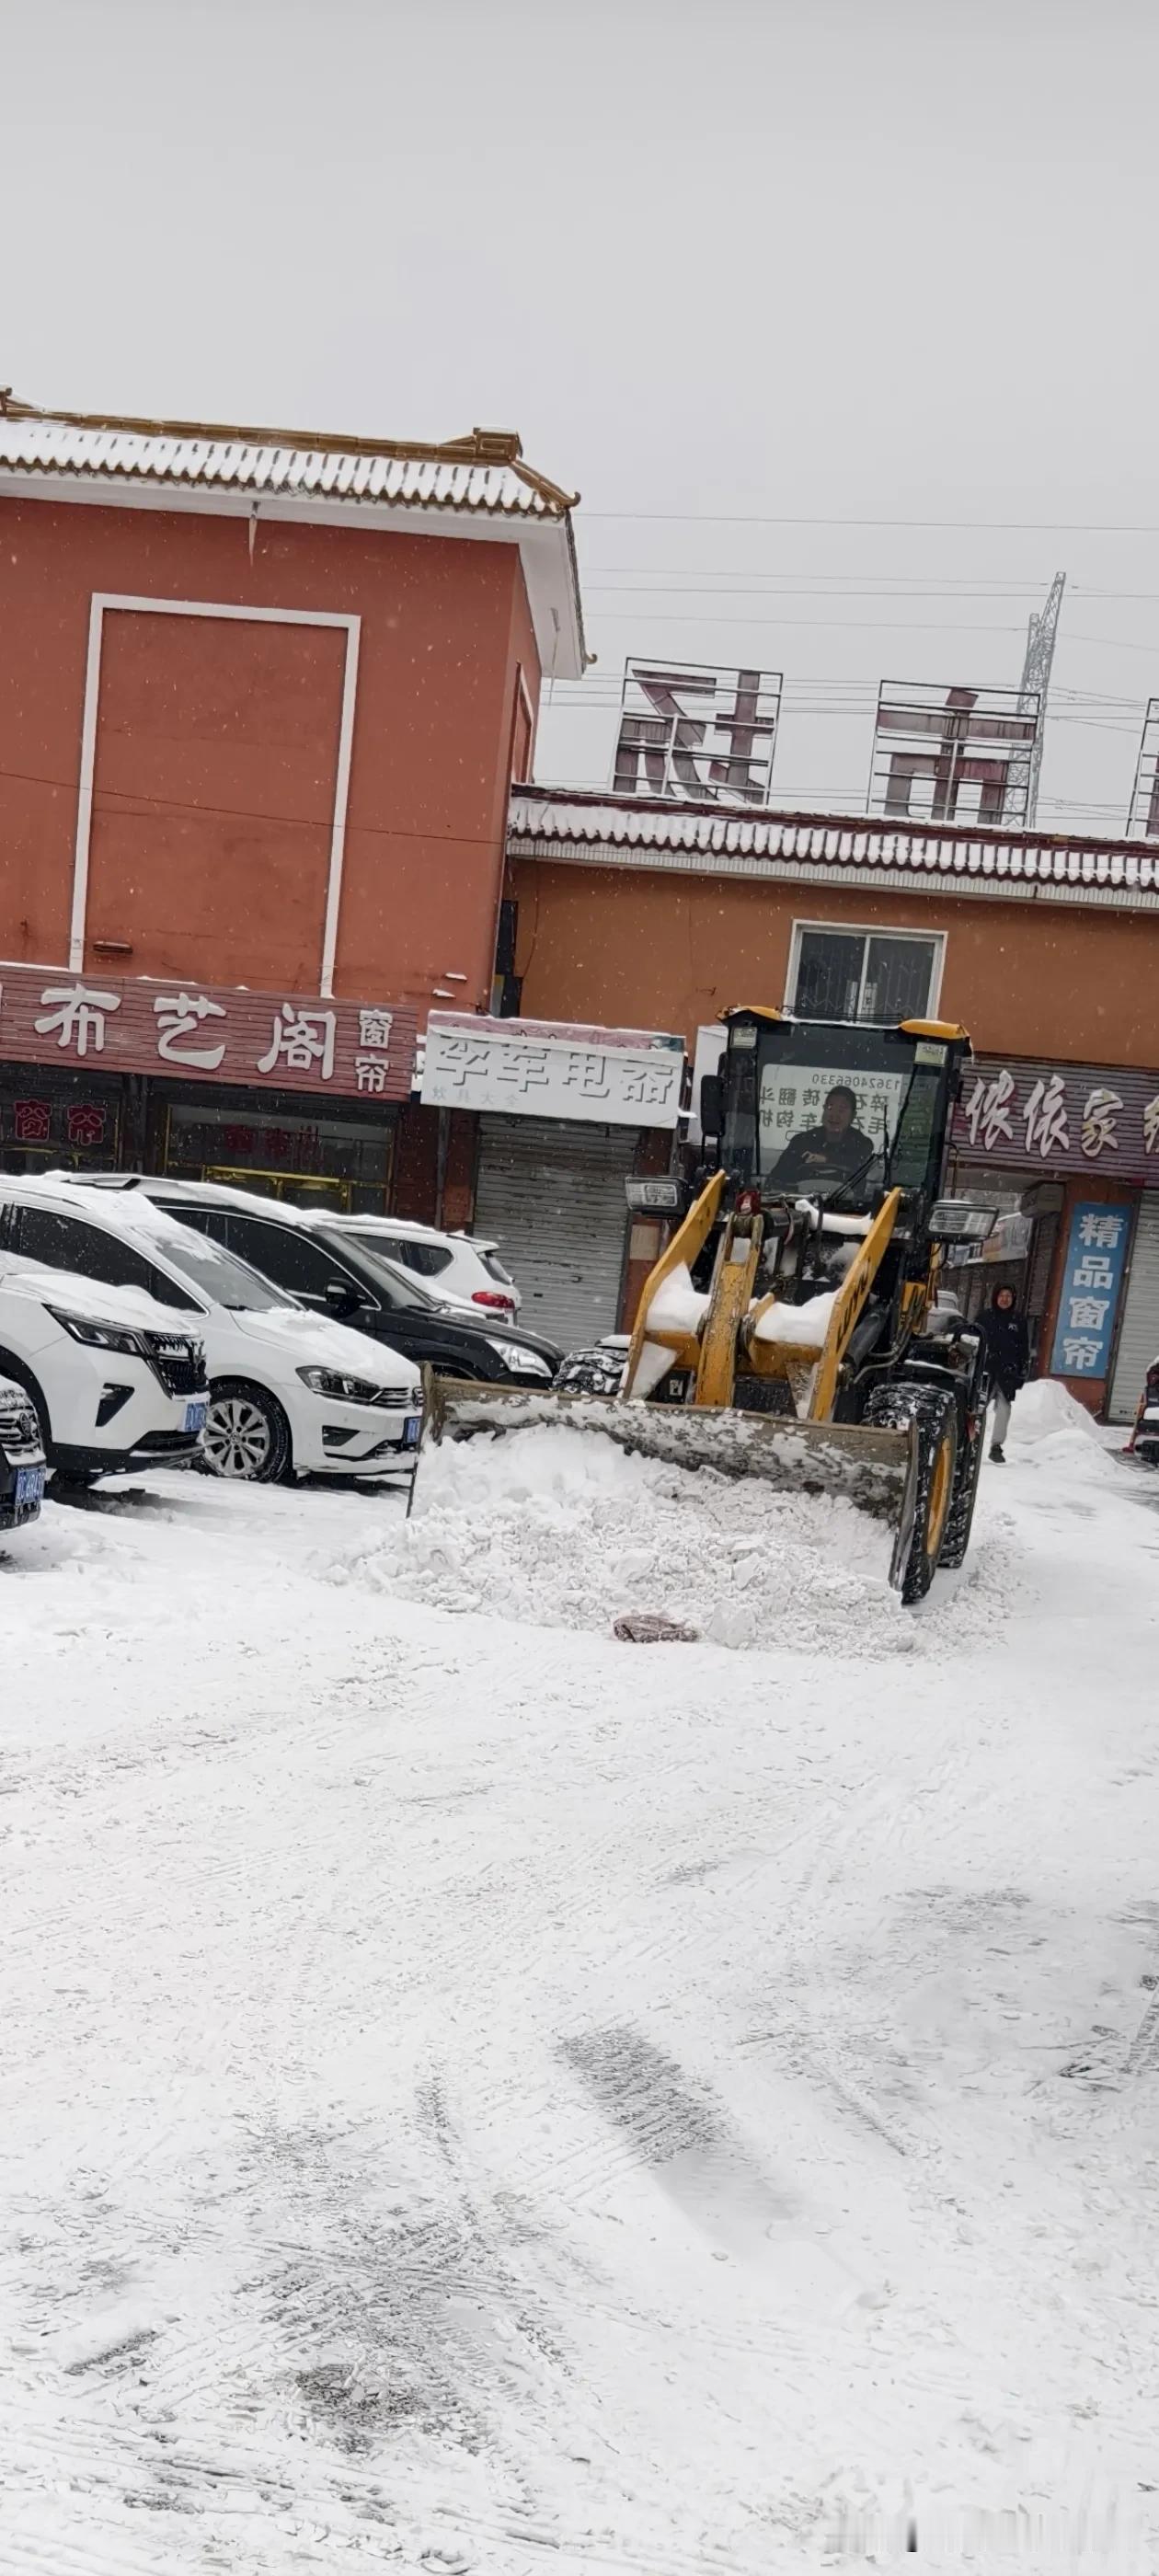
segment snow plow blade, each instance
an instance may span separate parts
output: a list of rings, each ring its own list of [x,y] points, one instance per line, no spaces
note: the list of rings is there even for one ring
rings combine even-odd
[[[803,1422],[730,1407],[687,1407],[576,1392],[527,1392],[509,1387],[433,1381],[428,1392],[423,1439],[460,1439],[545,1425],[601,1432],[627,1451],[691,1470],[707,1468],[732,1478],[756,1477],[783,1491],[841,1497],[894,1530],[894,1582],[912,1529],[917,1449],[911,1431]]]

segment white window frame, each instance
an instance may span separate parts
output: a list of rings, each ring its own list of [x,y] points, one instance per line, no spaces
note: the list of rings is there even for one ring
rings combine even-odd
[[[322,999],[332,997],[344,860],[361,619],[353,614],[135,595],[93,593],[91,599],[82,724],[68,968],[75,974],[83,971],[86,940],[88,890],[104,620],[109,612],[344,629],[345,639],[342,697],[336,758],[334,805],[331,818],[327,889],[318,986]]]
[[[933,951],[931,978],[924,1016],[933,1018],[938,1015],[944,969],[947,934],[941,930],[927,931],[908,925],[898,926],[842,920],[809,918],[793,920],[783,1008],[792,1013],[800,965],[800,955],[803,936],[812,933],[861,937],[866,943],[873,937],[915,941]],[[863,950],[863,962],[858,1001],[864,992],[867,952]]]

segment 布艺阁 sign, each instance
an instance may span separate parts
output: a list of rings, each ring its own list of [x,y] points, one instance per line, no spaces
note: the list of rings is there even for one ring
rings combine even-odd
[[[400,1006],[202,986],[195,981],[117,978],[3,964],[0,968],[0,1059],[179,1076],[260,1088],[304,1089],[388,1100],[403,1100],[410,1094],[417,1027],[414,1011]]]
[[[675,1127],[680,1110],[684,1075],[683,1039],[668,1034],[549,1023],[492,1020],[465,1014],[431,1014],[428,1023],[420,1097],[427,1105],[642,1127]]]

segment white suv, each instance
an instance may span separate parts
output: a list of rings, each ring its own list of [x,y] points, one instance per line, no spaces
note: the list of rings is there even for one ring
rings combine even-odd
[[[38,1517],[45,1486],[46,1464],[37,1413],[24,1387],[12,1380],[0,1375],[0,1533],[25,1526]]]
[[[70,1294],[164,1303],[173,1326],[205,1343],[209,1387],[204,1439],[204,1462],[218,1475],[254,1481],[285,1481],[300,1473],[393,1481],[413,1473],[421,1423],[421,1383],[414,1363],[342,1325],[313,1315],[228,1251],[177,1222],[140,1193],[121,1194],[79,1183],[0,1175],[0,1247],[83,1275],[70,1281]]]
[[[348,1232],[373,1253],[390,1258],[417,1275],[432,1289],[442,1303],[471,1313],[476,1321],[516,1319],[522,1303],[521,1293],[499,1259],[496,1240],[445,1231],[413,1220],[365,1214],[336,1215],[326,1210],[327,1222],[335,1231]]]
[[[122,1290],[50,1265],[28,1248],[18,1249],[7,1208],[0,1215],[0,1377],[16,1381],[36,1409],[46,1459],[63,1483],[86,1484],[101,1476],[188,1460],[198,1453],[208,1398],[204,1345],[193,1318],[180,1319],[140,1289]]]

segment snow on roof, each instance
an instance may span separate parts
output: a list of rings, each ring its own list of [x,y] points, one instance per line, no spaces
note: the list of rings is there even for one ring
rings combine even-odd
[[[27,474],[62,473],[233,489],[252,494],[316,494],[354,503],[381,500],[560,521],[578,500],[525,462],[518,434],[480,429],[442,444],[370,439],[352,435],[43,411],[0,392],[0,463]]]
[[[510,798],[508,855],[611,867],[647,867],[687,873],[830,882],[837,876],[858,884],[904,875],[917,890],[1146,909],[1159,905],[1159,850],[1137,842],[1084,840],[1067,836],[834,815],[807,815],[573,790],[520,788]]]
[[[541,660],[559,677],[581,677],[587,662],[571,514],[579,499],[527,462],[517,433],[480,428],[442,443],[374,438],[351,434],[46,410],[0,389],[0,495],[91,500],[332,523],[357,519],[374,526],[403,521],[430,531],[449,518],[457,534],[518,543]]]

